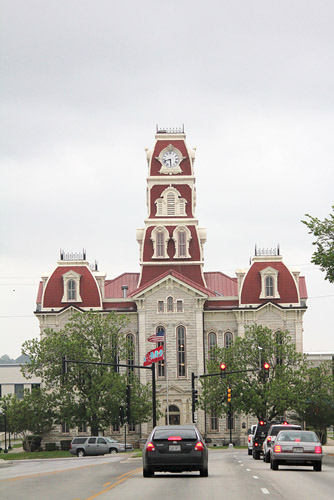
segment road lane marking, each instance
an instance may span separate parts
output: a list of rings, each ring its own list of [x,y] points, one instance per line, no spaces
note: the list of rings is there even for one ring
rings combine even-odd
[[[37,477],[46,475],[51,474],[55,474],[73,471],[74,470],[92,467],[96,467],[101,465],[99,464],[92,464],[88,465],[81,466],[75,467],[73,467],[65,469],[61,469],[53,471],[49,471],[31,474],[30,474],[19,476],[12,478],[8,478],[0,479],[0,482],[9,481],[16,481],[28,478]]]
[[[269,496],[270,492],[265,488],[261,488],[262,493],[264,494],[268,494]]]
[[[93,500],[99,496],[109,491],[120,484],[121,484],[131,477],[139,472],[139,471],[143,469],[141,467],[120,476],[119,475],[120,479],[103,490],[85,499],[86,500]]]
[[[250,471],[252,470],[247,468],[246,471]]]
[[[259,479],[259,477],[257,476],[253,476],[254,479]]]
[[[111,483],[112,482],[108,482],[104,484],[103,487],[109,486]]]

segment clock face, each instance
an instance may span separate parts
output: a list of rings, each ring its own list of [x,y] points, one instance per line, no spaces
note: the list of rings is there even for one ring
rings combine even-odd
[[[178,165],[180,161],[179,155],[173,150],[169,150],[171,151],[166,151],[162,156],[162,162],[165,166],[170,167],[174,167]]]

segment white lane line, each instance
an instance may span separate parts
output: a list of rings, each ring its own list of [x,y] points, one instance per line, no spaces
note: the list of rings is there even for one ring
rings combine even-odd
[[[239,465],[243,467],[245,465],[242,463]]]
[[[268,494],[269,496],[270,492],[265,488],[261,488],[262,493],[264,494]]]
[[[259,477],[257,476],[253,476],[254,479],[259,479]]]
[[[247,468],[246,471],[250,471],[252,470]]]

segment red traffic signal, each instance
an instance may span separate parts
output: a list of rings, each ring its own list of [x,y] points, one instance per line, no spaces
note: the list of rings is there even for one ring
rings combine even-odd
[[[263,368],[266,370],[269,370],[270,368],[270,364],[266,362],[263,364]]]
[[[220,363],[220,369],[223,371],[225,371],[227,367],[225,363],[221,362],[223,363]]]

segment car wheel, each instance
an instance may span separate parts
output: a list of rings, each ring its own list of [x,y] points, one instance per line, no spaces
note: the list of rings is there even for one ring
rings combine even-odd
[[[110,448],[109,451],[109,453],[118,453],[118,450],[115,448]]]
[[[143,477],[148,478],[148,477],[152,477],[153,473],[154,474],[150,469],[145,469],[144,467],[143,472]]]
[[[78,449],[76,453],[77,455],[77,457],[84,457],[86,454],[84,450],[82,449]]]
[[[200,477],[208,477],[208,468],[204,468],[206,469],[201,469],[200,472]]]
[[[260,458],[260,452],[258,451],[253,451],[253,457],[255,460],[259,460]]]
[[[321,471],[322,469],[322,462],[318,461],[320,462],[315,462],[313,466],[315,472],[316,471]]]
[[[270,461],[270,454],[268,453],[266,454],[264,454],[263,460],[265,463],[269,463]]]
[[[248,449],[248,455],[252,455],[252,450],[250,449]]]
[[[272,470],[278,470],[278,461],[276,460],[272,460],[271,462],[271,466]]]

